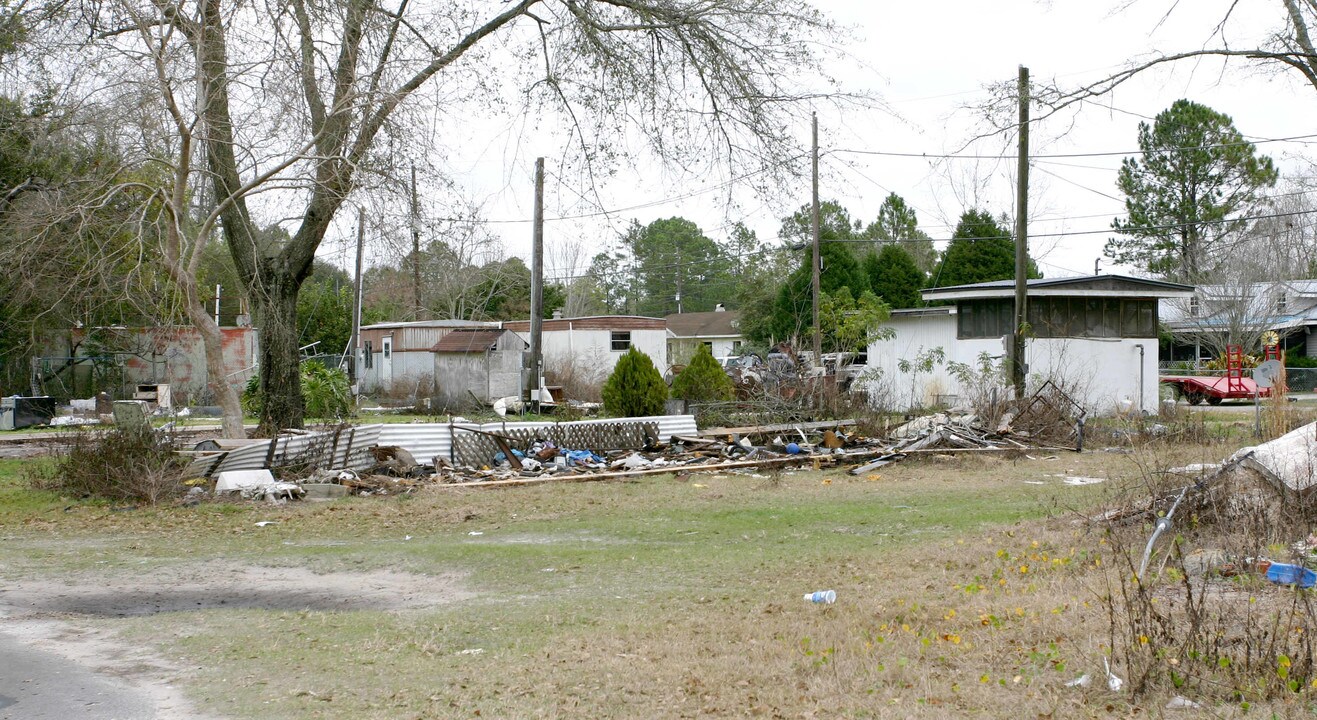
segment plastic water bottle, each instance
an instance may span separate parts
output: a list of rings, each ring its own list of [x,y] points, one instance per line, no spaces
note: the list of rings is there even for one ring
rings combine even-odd
[[[817,604],[833,604],[836,600],[836,592],[833,590],[821,590],[804,595],[805,601]]]

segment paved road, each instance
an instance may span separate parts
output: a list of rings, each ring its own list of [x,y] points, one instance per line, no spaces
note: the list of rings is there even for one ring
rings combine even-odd
[[[36,649],[0,631],[0,720],[149,720],[157,716],[154,701],[147,694],[129,687],[125,681],[98,674],[75,662],[55,654]]]

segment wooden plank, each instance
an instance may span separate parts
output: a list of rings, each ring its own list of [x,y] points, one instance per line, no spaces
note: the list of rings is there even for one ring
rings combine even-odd
[[[509,487],[542,484],[553,482],[590,482],[653,475],[704,472],[745,468],[781,466],[795,464],[805,464],[815,457],[820,457],[831,462],[844,456],[813,456],[804,454],[780,458],[697,465],[675,465],[637,470],[598,473],[559,474],[543,477],[436,484],[436,488],[489,487]]]

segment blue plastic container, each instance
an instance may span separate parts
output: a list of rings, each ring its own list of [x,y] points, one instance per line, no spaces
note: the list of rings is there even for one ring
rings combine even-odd
[[[1268,569],[1266,575],[1267,579],[1274,583],[1286,585],[1297,585],[1302,588],[1312,588],[1317,582],[1317,572],[1297,565],[1272,563]]]

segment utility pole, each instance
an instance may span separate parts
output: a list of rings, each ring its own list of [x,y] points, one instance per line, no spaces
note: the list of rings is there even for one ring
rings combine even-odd
[[[675,297],[678,314],[682,313],[682,285],[681,262],[681,252],[680,239],[674,244],[676,281],[676,290]]]
[[[413,248],[412,261],[414,315],[413,319],[420,320],[424,311],[421,298],[420,263],[420,224],[416,169],[414,163],[411,166],[411,201],[410,208],[411,230]]]
[[[1027,320],[1027,278],[1028,256],[1027,215],[1029,156],[1029,111],[1030,93],[1028,68],[1020,65],[1018,79],[1018,94],[1019,114],[1016,221],[1015,292],[1015,318],[1011,361],[1012,375],[1016,399],[1022,401],[1026,388],[1027,369],[1025,361],[1025,352]]]
[[[820,321],[819,314],[821,276],[820,227],[820,215],[818,167],[818,130],[817,113],[812,113],[812,197],[811,220],[812,246],[812,301],[813,343],[814,361],[818,366],[822,367]]]
[[[358,371],[359,349],[361,345],[360,337],[363,299],[363,285],[362,281],[365,226],[366,218],[364,208],[359,208],[354,285],[354,305],[352,323],[352,331],[349,349],[351,353],[351,361],[348,366],[349,382],[354,394],[358,392]]]
[[[527,380],[528,399],[536,413],[540,411],[540,398],[542,355],[542,342],[543,228],[544,162],[544,157],[538,157],[535,164],[535,198],[533,216],[533,237],[531,279],[530,358],[529,376]]]
[[[217,326],[220,324],[220,303],[222,288],[222,284],[217,284],[215,288],[214,319]]]

